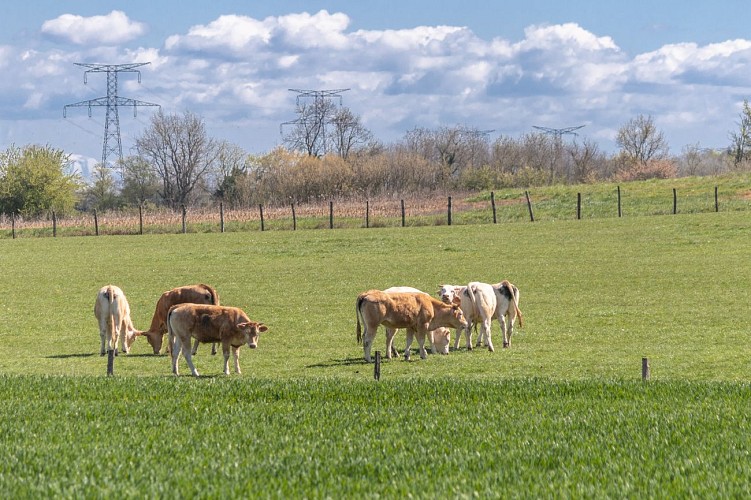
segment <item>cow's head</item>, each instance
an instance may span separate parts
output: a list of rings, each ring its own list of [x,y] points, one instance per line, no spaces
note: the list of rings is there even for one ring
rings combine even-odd
[[[240,323],[236,325],[243,334],[246,342],[249,348],[255,349],[258,344],[259,333],[268,331],[268,327],[262,323],[250,321],[248,322]]]
[[[433,339],[432,343],[437,353],[446,355],[449,353],[450,335],[450,330],[447,328],[441,327],[432,331]]]
[[[125,333],[125,345],[126,351],[130,351],[130,349],[133,344],[138,336],[142,334],[142,332],[137,330],[127,330]]]
[[[461,288],[453,285],[441,285],[438,291],[438,295],[441,301],[447,304],[460,304],[461,300],[459,292]]]
[[[468,328],[468,323],[459,305],[455,304],[451,304],[451,314],[452,318],[451,322],[451,326],[455,328]]]
[[[164,337],[164,333],[149,331],[139,332],[137,335],[142,335],[146,336],[148,342],[151,346],[155,355],[157,355],[160,353],[162,346]]]

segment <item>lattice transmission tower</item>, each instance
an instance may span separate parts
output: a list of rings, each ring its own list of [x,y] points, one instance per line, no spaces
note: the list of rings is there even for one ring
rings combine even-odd
[[[138,106],[160,106],[156,104],[118,96],[118,73],[137,73],[139,84],[141,80],[141,72],[136,68],[149,64],[145,63],[137,63],[113,65],[107,64],[96,64],[74,63],[79,66],[89,68],[84,73],[84,84],[87,84],[87,77],[89,73],[107,73],[107,97],[101,97],[70,104],[64,106],[63,117],[67,117],[67,107],[88,107],[88,117],[92,115],[92,107],[97,106],[106,107],[106,114],[102,154],[102,166],[107,166],[110,155],[116,155],[118,160],[122,160],[122,145],[120,131],[118,107],[123,106],[133,106],[134,118],[136,115]]]
[[[309,108],[296,119],[291,121],[285,122],[280,125],[280,134],[283,134],[283,127],[288,124],[302,129],[305,145],[309,153],[313,151],[322,151],[326,154],[328,145],[326,128],[332,123],[331,109],[328,104],[330,100],[338,98],[340,107],[342,103],[342,93],[351,89],[315,90],[289,89],[287,90],[297,93],[296,102],[299,112],[301,99],[312,99],[312,108]]]

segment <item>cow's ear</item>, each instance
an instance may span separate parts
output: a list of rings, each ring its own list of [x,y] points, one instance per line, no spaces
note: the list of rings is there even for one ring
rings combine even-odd
[[[258,323],[257,326],[257,330],[260,332],[264,332],[268,331],[268,327],[264,324],[262,323]]]
[[[457,295],[455,295],[452,301],[452,304],[455,306],[459,306],[461,303],[461,298]]]

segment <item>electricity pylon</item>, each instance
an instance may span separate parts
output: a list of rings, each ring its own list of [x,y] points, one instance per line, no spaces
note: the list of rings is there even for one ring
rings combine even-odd
[[[287,89],[297,93],[296,102],[300,113],[300,99],[313,99],[313,107],[301,113],[299,118],[291,121],[285,122],[280,125],[280,134],[283,134],[283,126],[290,125],[301,128],[304,136],[303,141],[309,154],[313,152],[321,151],[326,154],[328,145],[326,127],[332,123],[331,112],[328,102],[332,99],[338,97],[340,107],[342,103],[342,93],[351,89],[315,90]]]
[[[102,155],[102,166],[107,166],[108,157],[112,154],[117,155],[117,160],[122,160],[122,146],[120,132],[118,106],[133,106],[134,116],[135,118],[137,106],[160,106],[156,104],[118,96],[118,73],[130,72],[138,74],[138,82],[141,83],[141,72],[135,68],[151,63],[141,63],[121,64],[117,65],[76,63],[76,65],[89,68],[84,74],[84,84],[87,84],[87,73],[98,72],[107,74],[107,96],[66,105],[64,106],[63,117],[67,116],[67,107],[88,107],[88,117],[92,116],[92,106],[106,106],[106,114]]]

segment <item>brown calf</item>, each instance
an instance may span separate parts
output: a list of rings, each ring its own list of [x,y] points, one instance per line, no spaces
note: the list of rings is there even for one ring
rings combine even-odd
[[[229,355],[231,347],[234,358],[236,373],[241,373],[239,363],[239,349],[244,343],[253,349],[257,347],[259,333],[267,331],[267,326],[262,323],[251,321],[240,308],[187,303],[173,306],[168,313],[167,327],[172,347],[172,365],[174,374],[178,376],[178,360],[181,350],[193,375],[198,378],[199,374],[192,361],[190,343],[191,337],[202,343],[211,342],[221,342],[224,356],[224,373],[229,375]]]
[[[178,304],[187,303],[219,305],[219,297],[215,289],[208,285],[200,284],[178,287],[163,293],[157,301],[156,307],[149,330],[143,333],[152,347],[154,354],[160,354],[165,333],[167,333],[167,319],[168,313],[171,307]],[[192,354],[196,353],[198,342],[196,342]],[[212,345],[212,354],[216,354],[216,347]],[[171,345],[168,345],[168,351],[171,351]]]
[[[370,290],[359,294],[356,303],[357,325],[357,342],[362,341],[364,349],[364,358],[367,362],[371,361],[370,351],[379,325],[385,325],[387,332],[387,357],[391,358],[393,336],[397,328],[406,328],[406,340],[405,359],[409,360],[411,341],[416,333],[422,360],[427,357],[423,342],[430,331],[441,327],[466,327],[467,323],[459,306],[444,303],[424,293],[387,293],[377,290]]]

